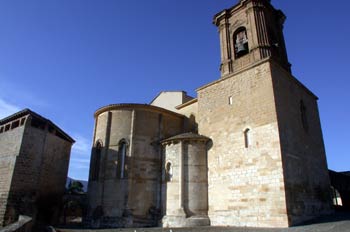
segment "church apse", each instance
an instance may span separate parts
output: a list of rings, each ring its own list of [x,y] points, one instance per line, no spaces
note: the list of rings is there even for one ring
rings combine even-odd
[[[156,226],[160,218],[163,204],[161,193],[162,177],[161,179],[162,159],[161,148],[159,144],[161,140],[181,132],[183,125],[183,116],[155,106],[136,104],[121,104],[103,107],[95,113],[95,127],[94,140],[96,145],[92,148],[91,169],[88,192],[89,202],[89,208],[86,222],[92,227],[132,227]],[[99,144],[103,145],[99,149]]]

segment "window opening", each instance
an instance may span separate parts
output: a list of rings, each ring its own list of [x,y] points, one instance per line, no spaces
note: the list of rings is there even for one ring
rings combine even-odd
[[[92,170],[92,180],[98,180],[99,178],[100,166],[101,154],[102,148],[102,144],[99,142],[97,142],[94,153],[93,167]]]
[[[15,121],[11,124],[11,129],[13,129],[19,127],[19,120]]]
[[[173,175],[172,164],[171,162],[167,162],[166,164],[165,171],[165,177],[167,182],[171,182],[172,180]]]
[[[229,105],[233,105],[233,97],[231,95],[229,98]]]
[[[20,126],[24,125],[26,118],[22,118],[21,121],[20,125],[22,125]]]
[[[336,206],[342,206],[343,204],[342,205],[342,200],[340,194],[337,189],[335,189],[332,185],[331,188],[333,202],[333,205]]]
[[[238,58],[243,56],[249,53],[249,47],[247,35],[246,29],[243,27],[241,28],[239,28],[234,34],[234,41],[235,57]]]
[[[125,178],[126,176],[126,157],[127,143],[125,141],[121,141],[119,144],[118,155],[117,172],[117,177],[121,179]]]
[[[250,142],[251,144],[250,137],[250,129],[247,128],[244,132],[244,138],[245,144],[245,148],[247,148],[251,145]]]

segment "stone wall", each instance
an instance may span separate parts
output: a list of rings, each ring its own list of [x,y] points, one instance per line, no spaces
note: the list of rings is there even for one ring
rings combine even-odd
[[[209,217],[213,226],[242,226],[265,227],[287,227],[288,223],[283,174],[279,135],[271,75],[269,62],[265,61],[237,74],[213,83],[198,89],[198,113],[199,133],[211,138],[213,143],[208,155],[208,161],[209,171],[208,175],[209,187]]]
[[[198,132],[198,124],[197,120],[198,108],[198,103],[196,99],[194,99],[188,105],[178,108],[178,113],[182,114],[182,115],[186,116],[185,122],[184,125],[184,132]]]
[[[0,134],[0,148],[1,146],[0,153],[0,227],[4,226],[4,218],[7,206],[7,203],[12,179],[16,161],[17,157],[19,153],[24,130],[24,126],[18,127],[14,129]],[[16,220],[16,218],[7,218],[5,221],[10,221]]]
[[[125,138],[130,146],[130,136],[132,116],[132,111],[128,110],[123,111],[115,112],[104,112],[94,119],[96,120],[94,139],[94,145],[101,141],[102,149],[100,158],[93,150],[90,166],[90,177],[88,189],[89,208],[88,211],[88,221],[92,220],[99,224],[112,224],[112,222],[103,222],[102,219],[107,220],[115,219],[113,223],[117,226],[119,226],[118,218],[122,218],[127,198],[128,181],[123,179],[117,179],[118,148],[119,142]],[[95,159],[99,159],[100,168],[94,167],[98,172],[98,178],[95,180],[91,179],[92,171]]]
[[[330,213],[331,204],[330,189],[330,184],[320,121],[317,103],[317,97],[315,96],[299,82],[287,72],[282,69],[276,63],[271,63],[271,67],[274,87],[279,127],[281,144],[281,148],[283,156],[283,165],[285,180],[286,196],[288,211],[290,225],[295,225],[314,217],[324,214]],[[304,110],[304,116],[302,115]]]
[[[139,226],[156,225],[160,216],[162,203],[161,190],[161,169],[162,157],[161,149],[159,144],[160,140],[182,132],[183,124],[183,116],[152,106],[136,105],[131,106],[121,105],[118,107],[109,109],[97,115],[96,116],[96,126],[94,138],[94,144],[96,145],[98,141],[102,141],[103,147],[100,159],[99,177],[96,181],[90,178],[88,191],[89,199],[89,209],[87,221],[94,227],[103,226],[111,227],[116,226]],[[123,178],[118,174],[118,164],[121,151],[121,142],[126,142],[125,172]],[[96,159],[96,154],[92,151],[92,161]],[[94,169],[93,161],[89,170]],[[100,209],[100,215],[96,212]]]
[[[30,124],[28,122],[23,133],[23,139],[21,145],[21,149],[17,156],[15,168],[11,186],[9,202],[8,202],[12,209],[16,210],[16,215],[22,214],[30,216],[36,218],[37,210],[35,204],[37,200],[39,192],[38,193],[39,180],[42,156],[42,152],[44,140],[44,132],[38,129],[31,131]]]
[[[68,171],[70,155],[71,147],[71,143],[51,134],[47,134],[45,142],[45,146],[43,149],[43,154],[40,173],[40,185],[39,187],[41,196],[45,196],[55,194],[62,196],[65,190],[65,185]]]
[[[32,216],[35,221],[39,220],[44,222],[51,223],[57,222],[59,210],[59,204],[64,193],[66,178],[67,176],[70,153],[72,143],[54,135],[45,130],[30,126],[30,120],[26,125],[23,137],[21,149],[17,158],[11,186],[9,203],[17,210],[16,214],[20,214]]]
[[[6,178],[7,184],[5,182],[0,186],[7,189],[3,193],[9,192],[5,203],[0,205],[6,206],[5,221],[12,222],[17,220],[19,214],[33,217],[33,222],[55,223],[57,221],[60,208],[59,204],[64,191],[72,142],[54,134],[55,129],[50,133],[48,127],[54,129],[51,123],[42,119],[40,126],[35,127],[31,124],[32,116],[28,116],[19,127],[1,134],[0,135],[0,147],[2,148],[0,172],[7,172],[3,180]]]

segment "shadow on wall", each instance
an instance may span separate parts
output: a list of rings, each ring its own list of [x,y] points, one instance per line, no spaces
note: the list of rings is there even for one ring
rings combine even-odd
[[[350,221],[350,209],[349,205],[350,189],[350,177],[348,173],[341,173],[329,170],[329,174],[331,182],[331,189],[332,195],[333,205],[335,209],[335,213],[331,215],[327,215],[308,221],[299,226],[324,223],[328,223],[344,221]]]
[[[31,232],[32,230],[32,222],[33,224],[32,218],[27,216],[19,215],[18,221],[15,222],[5,227],[1,228],[0,229],[1,232]]]
[[[88,227],[95,228],[113,228],[136,227],[146,227],[157,226],[161,210],[158,201],[161,192],[155,189],[160,189],[161,183],[161,157],[155,158],[150,158],[143,154],[143,157],[129,157],[129,151],[130,147],[128,141],[122,139],[118,144],[117,149],[106,149],[99,140],[92,150],[89,179],[87,215],[83,219],[83,224]],[[135,202],[135,199],[143,199],[143,202]],[[154,144],[155,149],[159,149]]]
[[[85,216],[87,212],[87,197],[86,193],[72,193],[70,194],[65,194],[62,201],[62,205],[60,213],[59,224],[59,225],[63,227],[78,228],[83,226],[83,219]]]
[[[333,203],[337,209],[350,211],[350,176],[349,172],[337,172],[330,170],[329,169],[329,173],[332,189],[332,191]]]
[[[24,217],[22,216],[22,221],[27,217],[31,217],[31,223],[34,228],[40,228],[46,225],[58,224],[58,219],[61,203],[61,199],[60,195],[56,194],[49,194],[42,196],[37,197],[37,195],[33,193],[23,193],[21,194],[13,194],[12,197],[11,204],[8,205],[4,220],[4,225],[9,225],[21,221],[21,215],[25,215]]]
[[[194,115],[192,113],[189,118],[185,118],[188,120],[185,120],[185,129],[186,131],[184,132],[189,132],[198,133],[198,122],[197,124],[196,119]]]

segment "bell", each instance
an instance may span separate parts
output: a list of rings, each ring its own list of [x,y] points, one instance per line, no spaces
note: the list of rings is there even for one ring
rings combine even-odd
[[[243,53],[247,53],[248,51],[248,43],[241,42],[236,45],[237,50],[236,50],[238,54]]]

